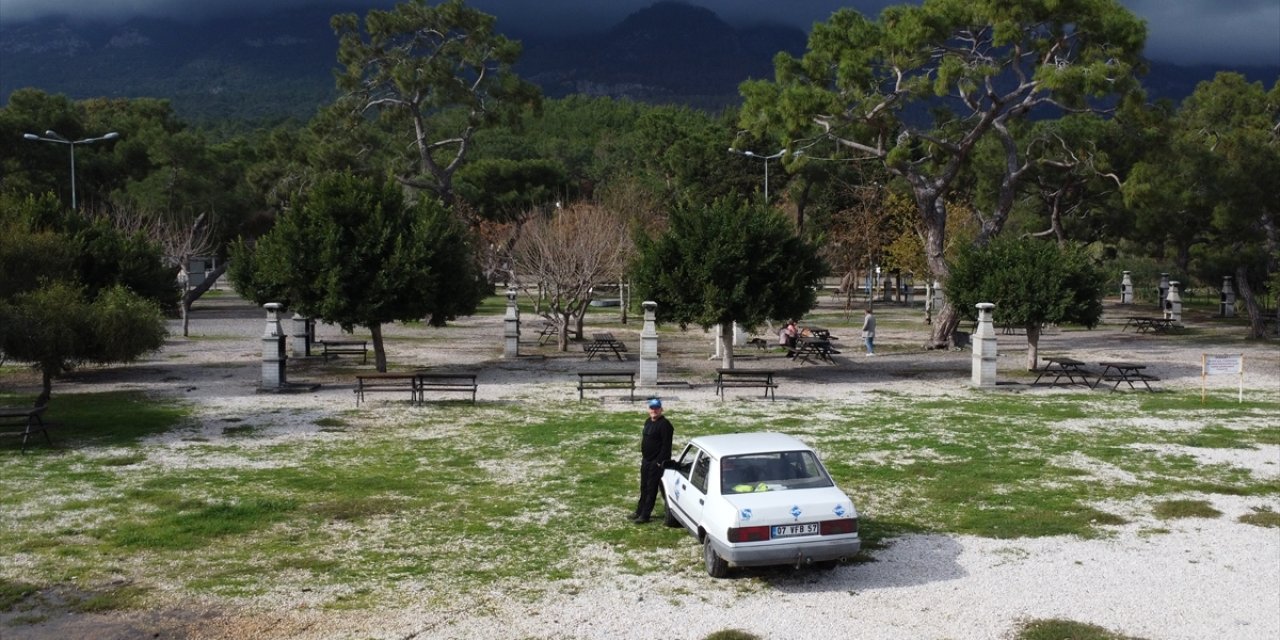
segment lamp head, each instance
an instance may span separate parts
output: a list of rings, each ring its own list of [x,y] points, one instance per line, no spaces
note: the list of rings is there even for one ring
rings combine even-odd
[[[27,140],[38,141],[40,137],[35,134],[30,133],[26,133],[23,137]]]

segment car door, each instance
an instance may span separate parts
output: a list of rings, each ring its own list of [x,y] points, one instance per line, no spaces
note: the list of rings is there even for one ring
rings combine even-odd
[[[690,446],[681,457],[681,474],[675,477],[675,486],[671,495],[675,501],[678,516],[695,535],[701,521],[706,498],[707,486],[710,470],[711,458],[696,447]],[[693,460],[686,468],[683,463],[689,460]]]

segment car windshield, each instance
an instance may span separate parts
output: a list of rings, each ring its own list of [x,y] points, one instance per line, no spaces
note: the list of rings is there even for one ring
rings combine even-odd
[[[720,466],[722,494],[744,493],[828,487],[834,484],[812,451],[784,451],[782,452],[758,453],[724,457]]]

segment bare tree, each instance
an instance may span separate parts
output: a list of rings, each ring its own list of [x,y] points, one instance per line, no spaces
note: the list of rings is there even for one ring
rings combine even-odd
[[[536,217],[525,224],[514,250],[516,279],[526,278],[538,285],[544,295],[542,316],[558,325],[558,350],[566,352],[568,348],[570,323],[582,317],[591,299],[591,288],[597,283],[618,281],[634,249],[624,215],[598,205],[579,203],[549,215]],[[581,339],[581,327],[579,323],[576,337]]]
[[[180,315],[182,322],[182,336],[189,336],[189,313],[192,304],[211,288],[214,282],[225,272],[227,265],[225,261],[218,265],[198,285],[190,286],[186,268],[194,257],[209,255],[215,248],[212,225],[208,223],[208,215],[203,213],[193,217],[189,215],[175,214],[168,216],[154,216],[135,210],[118,209],[109,214],[114,227],[127,232],[140,233],[160,246],[164,254],[174,267],[180,269],[183,291],[180,303]]]

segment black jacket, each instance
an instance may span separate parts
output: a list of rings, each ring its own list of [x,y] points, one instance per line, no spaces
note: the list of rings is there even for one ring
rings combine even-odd
[[[642,458],[647,461],[662,461],[669,460],[671,456],[674,428],[668,419],[664,416],[660,416],[656,420],[647,418],[644,424],[641,446]]]

